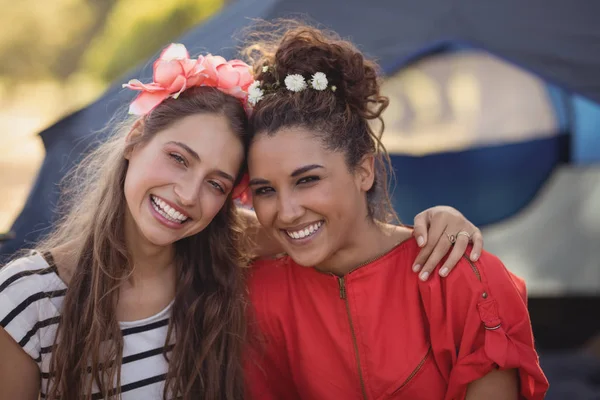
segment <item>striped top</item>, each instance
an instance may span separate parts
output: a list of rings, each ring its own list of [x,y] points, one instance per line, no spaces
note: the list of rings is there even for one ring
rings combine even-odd
[[[60,278],[49,254],[34,253],[30,256],[17,259],[0,270],[0,325],[23,349],[38,365],[41,373],[41,398],[45,398],[48,383],[50,358],[60,316],[61,307],[66,291],[66,285]],[[165,379],[168,368],[168,364],[163,355],[171,307],[171,304],[155,315],[142,320],[120,323],[124,341],[123,356],[123,363],[121,371],[122,400],[147,399],[162,399]],[[102,398],[95,387],[96,399]]]

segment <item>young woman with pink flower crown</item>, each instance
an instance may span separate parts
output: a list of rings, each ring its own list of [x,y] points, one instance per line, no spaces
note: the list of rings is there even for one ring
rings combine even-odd
[[[279,242],[263,233],[251,212],[238,210],[233,202],[244,190],[245,155],[248,145],[248,89],[254,80],[249,66],[242,62],[209,55],[191,59],[183,45],[170,45],[154,64],[154,80],[147,85],[135,79],[123,86],[141,92],[129,109],[134,116],[116,129],[113,137],[88,157],[70,178],[68,193],[71,207],[52,234],[33,251],[0,269],[0,399],[185,399],[243,399],[244,393],[242,354],[246,337],[246,286],[240,266],[248,263],[246,253],[268,254],[280,251]],[[415,221],[423,252],[415,262],[428,272],[451,247],[446,234],[464,232],[446,265],[451,269],[467,246],[466,236],[475,233],[476,253],[481,253],[482,240],[479,231],[454,209],[439,207],[424,212]]]

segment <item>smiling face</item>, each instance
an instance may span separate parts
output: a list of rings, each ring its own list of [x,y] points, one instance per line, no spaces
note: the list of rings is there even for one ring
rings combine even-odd
[[[327,150],[311,131],[301,128],[287,128],[275,133],[273,137],[262,133],[255,138],[250,148],[248,160],[254,207],[260,222],[280,243],[283,248],[299,265],[316,266],[330,262],[338,252],[353,245],[357,235],[370,221],[367,211],[365,192],[373,185],[373,175],[366,160],[366,168],[361,164],[354,173],[349,170],[343,153]]]
[[[243,144],[231,129],[224,116],[215,114],[198,114],[183,118],[157,134],[147,142],[136,145],[126,157],[129,161],[124,188],[129,213],[139,235],[149,243],[156,246],[166,246],[201,231],[208,225],[223,206],[234,185],[234,181],[243,160]]]

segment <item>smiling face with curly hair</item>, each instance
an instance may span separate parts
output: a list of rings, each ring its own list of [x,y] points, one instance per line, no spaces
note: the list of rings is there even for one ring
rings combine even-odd
[[[381,94],[376,64],[368,60],[350,43],[312,27],[298,26],[287,30],[273,42],[260,42],[252,47],[256,79],[250,94],[256,99],[251,120],[251,144],[248,157],[249,170],[255,210],[260,221],[298,264],[333,271],[329,266],[347,264],[346,260],[362,260],[365,245],[381,234],[376,222],[391,222],[395,216],[387,191],[387,174],[389,158],[380,142],[380,135],[371,130],[370,121],[379,120],[389,101]],[[378,243],[367,250],[367,254],[382,244]]]

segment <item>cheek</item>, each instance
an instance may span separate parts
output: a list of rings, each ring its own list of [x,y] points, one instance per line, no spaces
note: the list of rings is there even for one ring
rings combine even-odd
[[[224,196],[215,195],[214,193],[204,193],[199,200],[202,211],[202,220],[210,222],[218,213],[224,206],[226,201],[226,197]],[[209,188],[207,188],[207,192],[212,190]]]
[[[176,179],[177,171],[159,154],[152,154],[149,149],[148,151],[136,154],[130,159],[126,177],[126,184],[132,188],[137,188],[142,189],[157,182],[167,182]]]
[[[350,192],[353,188],[343,185],[327,184],[329,185],[323,185],[317,190],[306,193],[303,203],[314,212],[321,214],[328,219],[346,221],[350,215],[356,214],[354,197]]]
[[[272,225],[276,211],[276,201],[274,197],[270,198],[266,198],[255,197],[253,200],[253,207],[256,214],[258,220],[261,225],[268,227]]]

